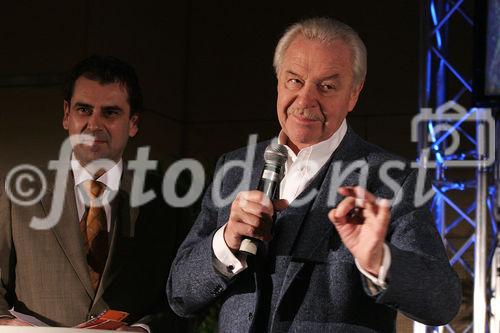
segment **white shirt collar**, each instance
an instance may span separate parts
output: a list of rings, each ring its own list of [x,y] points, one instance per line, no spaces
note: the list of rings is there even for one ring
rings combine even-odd
[[[339,128],[332,136],[325,140],[305,148],[301,149],[298,154],[295,154],[291,148],[286,144],[287,140],[286,134],[285,134],[282,129],[278,137],[278,143],[286,146],[288,152],[288,156],[287,165],[294,163],[298,157],[307,157],[308,160],[317,161],[321,166],[327,161],[330,156],[340,144],[345,135],[347,131],[347,124],[345,118]]]
[[[120,182],[123,169],[123,162],[121,158],[120,161],[105,173],[96,180],[106,185],[107,189],[114,191],[118,191],[119,189]],[[79,185],[85,181],[94,179],[92,175],[84,168],[76,158],[73,152],[71,159],[71,166],[73,173],[75,186]]]

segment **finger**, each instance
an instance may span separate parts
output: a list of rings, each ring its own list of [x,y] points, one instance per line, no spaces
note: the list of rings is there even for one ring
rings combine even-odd
[[[374,203],[370,202],[366,202],[365,205],[364,214],[366,217],[378,219],[385,218],[389,216],[390,216],[390,207],[391,209],[390,203],[387,199],[379,198],[377,198]],[[380,216],[380,214],[387,215],[385,216]]]
[[[239,193],[237,198],[244,199],[257,203],[272,209],[272,203],[270,199],[261,191],[255,190],[251,191],[247,191],[241,192]]]
[[[347,223],[347,220],[345,216],[339,216],[337,212],[337,209],[333,209],[328,213],[328,217],[331,222],[335,225],[342,225]]]
[[[247,201],[243,192],[241,192],[232,204],[230,214],[229,220],[239,221],[248,223],[253,225],[257,227],[260,219],[267,221],[271,220],[271,217],[273,213],[272,209],[270,209],[252,201]]]
[[[261,204],[256,202],[250,201],[245,200],[247,199],[239,199],[238,202],[238,207],[244,212],[254,215],[258,217],[262,217],[266,216],[268,217],[273,215],[273,209],[269,207],[261,205]]]
[[[381,220],[388,220],[390,219],[390,215],[391,207],[389,200],[385,199],[378,199],[377,202],[378,209],[378,213],[377,218]]]
[[[350,187],[346,186],[344,187],[339,187],[337,191],[340,194],[347,197],[348,196],[354,197],[358,199],[360,199],[357,203],[358,207],[363,207],[364,205],[364,201],[368,201],[373,203],[376,201],[377,197],[367,190],[360,186]]]
[[[354,208],[356,207],[356,199],[353,197],[349,196],[342,200],[337,206],[335,210],[335,214],[334,217],[337,218],[345,218],[350,211]]]
[[[376,214],[377,216],[378,209],[376,206],[369,202],[365,202],[364,207],[361,212],[362,215],[364,219],[376,220]]]
[[[271,219],[264,216],[258,216],[244,211],[240,209],[231,212],[229,220],[231,222],[241,223],[250,225],[256,228],[260,227],[263,222],[263,221],[267,221]]]
[[[354,191],[356,197],[372,203],[375,203],[377,199],[377,198],[375,195],[368,191],[364,188],[360,186],[357,186],[353,188],[353,192]]]
[[[390,222],[390,208],[389,203],[386,199],[381,199],[380,202],[383,202],[379,205],[372,204],[367,202],[367,207],[364,211],[365,223],[371,227],[369,228],[375,232],[374,237],[380,237],[381,239],[385,238],[386,233]]]
[[[261,240],[265,240],[270,237],[270,228],[268,228],[264,226],[259,227],[255,227],[251,225],[242,223],[239,223],[236,227],[235,229],[240,238],[243,237],[248,237],[255,238]]]
[[[329,220],[334,223],[337,223],[337,219],[335,215],[336,215],[336,209],[334,208],[329,211],[328,216]]]
[[[277,199],[279,200],[274,200],[273,203],[274,210],[279,211],[281,211],[287,208],[289,205],[288,201],[285,199]]]
[[[271,235],[272,221],[271,217],[266,215],[259,217],[249,213],[240,210],[235,213],[231,213],[227,228],[228,228],[231,233],[237,237],[244,236],[254,237],[258,238],[263,237],[268,237]],[[246,225],[252,228],[245,227],[245,225]]]
[[[351,197],[355,199],[354,203],[355,205],[355,207],[359,207],[364,208],[364,202],[365,202],[363,198],[357,196],[353,187],[342,187],[337,190],[337,192],[340,194],[346,197]]]

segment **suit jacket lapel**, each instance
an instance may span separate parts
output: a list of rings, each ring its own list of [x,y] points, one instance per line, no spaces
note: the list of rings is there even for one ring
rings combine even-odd
[[[70,171],[68,178],[64,199],[63,210],[59,222],[51,229],[54,235],[69,262],[72,266],[90,298],[94,298],[95,293],[91,285],[87,262],[83,249],[83,242],[80,230],[74,190],[74,182],[73,175]],[[46,195],[41,199],[42,208],[47,216],[50,212],[54,193],[53,184],[47,190]]]

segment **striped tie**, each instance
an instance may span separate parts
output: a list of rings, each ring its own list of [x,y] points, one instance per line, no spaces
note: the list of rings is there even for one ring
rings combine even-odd
[[[83,182],[83,187],[87,196],[86,210],[80,223],[80,229],[83,237],[84,245],[84,250],[87,258],[92,286],[96,292],[97,291],[107,258],[109,249],[108,240],[107,221],[105,211],[103,206],[98,204],[97,198],[101,195],[105,188],[103,183],[92,180]]]

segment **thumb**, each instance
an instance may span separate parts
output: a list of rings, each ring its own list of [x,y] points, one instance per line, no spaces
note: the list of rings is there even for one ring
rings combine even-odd
[[[344,217],[336,217],[336,210],[334,207],[333,210],[332,208],[328,214],[328,217],[332,224],[336,227],[338,226],[339,227],[346,223],[346,218]]]
[[[287,208],[289,205],[288,201],[285,199],[277,199],[279,200],[274,200],[273,203],[274,210],[279,211],[281,211]]]
[[[328,212],[328,217],[331,222],[334,223],[338,223],[337,219],[335,218],[335,214],[336,210],[335,209],[331,209],[329,213]]]
[[[328,218],[333,224],[337,224],[341,222],[340,219],[341,218],[335,217],[335,214],[337,210],[334,207],[328,214]]]

